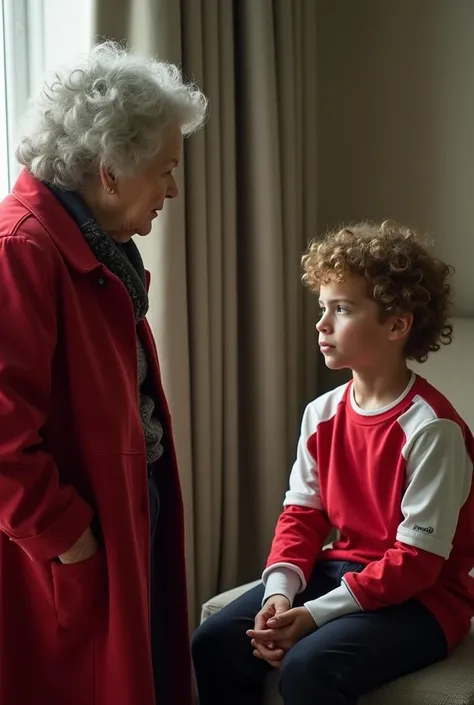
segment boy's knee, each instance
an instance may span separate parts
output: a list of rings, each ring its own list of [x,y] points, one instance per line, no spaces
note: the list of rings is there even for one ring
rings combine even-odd
[[[311,671],[311,665],[306,653],[295,646],[285,656],[280,669],[280,689],[283,695],[290,692],[294,697],[297,691],[303,692],[309,688],[308,678],[313,683],[316,675],[315,671]],[[292,697],[288,702],[299,702],[297,698]]]
[[[292,705],[309,705],[315,702],[315,694],[317,694],[317,704],[328,705],[333,703],[346,702],[340,699],[339,682],[334,673],[334,665],[324,652],[316,654],[298,644],[288,652],[283,661],[280,671],[280,689],[285,703]]]
[[[207,620],[199,626],[192,637],[191,644],[191,649],[193,660],[197,658],[203,653],[209,650],[216,638],[215,630],[209,624]]]
[[[191,645],[192,656],[195,663],[203,659],[207,659],[210,655],[214,658],[224,646],[225,638],[225,627],[220,620],[214,617],[210,617],[198,627],[192,638]]]

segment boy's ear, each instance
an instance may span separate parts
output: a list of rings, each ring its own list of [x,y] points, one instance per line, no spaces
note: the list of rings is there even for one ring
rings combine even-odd
[[[390,340],[401,340],[407,337],[412,327],[414,318],[412,313],[405,314],[401,314],[395,315],[390,318],[390,323],[389,336]]]

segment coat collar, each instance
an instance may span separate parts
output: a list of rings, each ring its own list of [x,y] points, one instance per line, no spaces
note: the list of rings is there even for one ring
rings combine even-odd
[[[43,225],[66,261],[79,272],[86,273],[102,266],[89,247],[76,223],[48,187],[24,169],[21,173],[12,191],[13,196]]]
[[[78,226],[53,193],[46,185],[30,174],[27,170],[23,169],[12,190],[12,195],[42,224],[69,265],[81,273],[88,273],[102,266],[93,253],[83,236]],[[150,272],[145,268],[146,290],[149,291],[151,279]]]

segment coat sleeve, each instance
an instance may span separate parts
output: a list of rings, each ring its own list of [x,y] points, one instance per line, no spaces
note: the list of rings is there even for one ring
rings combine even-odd
[[[272,595],[283,594],[292,602],[297,593],[304,591],[317,558],[330,531],[331,526],[323,505],[320,493],[316,454],[316,439],[318,419],[313,406],[309,405],[304,412],[296,459],[290,475],[290,486],[285,498],[283,511],[278,520],[267,564],[262,576],[262,580],[265,586],[264,601]]]
[[[53,265],[45,252],[34,242],[19,235],[1,237],[0,242],[0,415],[1,425],[0,448],[0,529],[13,541],[17,543],[33,560],[44,561],[55,557],[68,550],[86,529],[93,515],[92,509],[78,494],[72,486],[61,484],[54,459],[43,449],[42,436],[50,401],[52,361],[56,345],[57,317],[57,299],[55,294]]]

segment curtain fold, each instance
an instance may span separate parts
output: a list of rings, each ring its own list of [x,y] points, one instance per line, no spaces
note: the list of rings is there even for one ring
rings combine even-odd
[[[192,619],[197,619],[200,603],[218,591],[260,575],[293,461],[302,410],[316,392],[316,346],[313,304],[300,283],[300,256],[308,241],[316,235],[316,3],[312,0],[139,0],[96,0],[95,36],[125,40],[132,49],[180,64],[186,76],[197,81],[211,100],[210,118],[204,130],[186,141],[180,178],[181,198],[168,204],[150,235],[137,241],[152,276],[149,315],[159,349],[165,387],[169,398],[186,507],[189,590]]]

